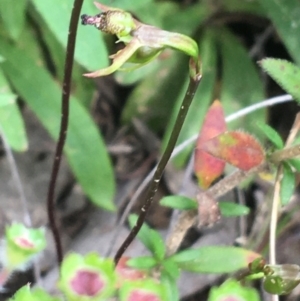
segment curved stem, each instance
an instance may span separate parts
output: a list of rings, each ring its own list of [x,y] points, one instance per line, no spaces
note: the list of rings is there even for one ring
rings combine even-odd
[[[166,148],[158,164],[150,185],[147,192],[146,199],[142,207],[136,224],[131,231],[117,252],[114,259],[116,264],[124,253],[128,247],[137,235],[143,224],[146,216],[152,204],[155,195],[159,185],[163,172],[171,156],[186,116],[190,105],[193,99],[201,79],[201,75],[197,73],[194,77],[190,77],[189,85],[181,106],[174,126]]]
[[[77,26],[83,1],[84,0],[74,0],[74,3],[71,15],[69,26],[69,31],[67,44],[65,64],[64,73],[62,97],[62,110],[60,130],[59,137],[56,148],[54,162],[53,162],[47,198],[47,211],[49,222],[50,227],[52,232],[55,244],[57,256],[58,264],[60,265],[62,261],[63,257],[63,253],[61,240],[55,216],[55,200],[54,202],[55,187],[58,174],[64,146],[66,140],[69,116],[69,100],[71,84],[71,80],[73,65],[73,60],[76,40]]]

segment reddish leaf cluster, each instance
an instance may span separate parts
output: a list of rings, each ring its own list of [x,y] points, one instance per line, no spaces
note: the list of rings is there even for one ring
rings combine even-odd
[[[251,135],[245,132],[239,131],[227,131],[224,114],[221,103],[217,100],[216,100],[209,109],[207,113],[197,141],[195,155],[195,163],[194,167],[195,173],[198,178],[199,184],[202,189],[207,189],[211,184],[215,180],[223,173],[226,162],[242,170],[247,171],[260,164],[264,161],[264,150],[258,141]]]

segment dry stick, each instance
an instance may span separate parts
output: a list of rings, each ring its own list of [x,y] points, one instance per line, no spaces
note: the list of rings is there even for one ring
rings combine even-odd
[[[58,264],[60,265],[62,261],[63,257],[63,253],[61,240],[58,228],[55,217],[55,203],[54,198],[56,181],[60,166],[63,150],[64,145],[66,140],[69,116],[69,100],[71,85],[71,80],[73,65],[73,60],[76,40],[77,26],[83,1],[84,0],[74,0],[74,2],[69,25],[69,30],[66,53],[66,57],[65,61],[63,85],[62,96],[62,103],[61,112],[62,110],[59,138],[56,146],[55,157],[52,168],[50,181],[48,189],[47,202],[47,210],[50,228],[52,232],[55,244],[57,256]]]
[[[282,150],[278,150],[271,154],[269,158],[271,162],[276,163],[282,162],[282,161],[296,157],[300,155],[300,146],[299,144],[294,146],[288,147]]]
[[[201,79],[201,75],[197,73],[195,77],[190,77],[189,85],[181,106],[178,114],[169,140],[165,150],[158,164],[150,185],[147,192],[146,199],[142,207],[136,224],[131,231],[117,252],[114,259],[115,263],[117,264],[119,260],[138,233],[142,226],[149,209],[152,204],[155,194],[157,190],[164,170],[172,154],[172,152],[175,146],[184,121],[188,111],[190,105],[193,99]]]

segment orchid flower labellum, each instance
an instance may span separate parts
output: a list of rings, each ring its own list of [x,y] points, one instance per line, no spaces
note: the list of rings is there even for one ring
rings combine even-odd
[[[165,31],[153,26],[142,23],[133,18],[131,14],[123,10],[106,6],[97,2],[93,3],[103,12],[94,16],[83,14],[81,18],[83,25],[93,25],[98,29],[106,33],[112,34],[118,37],[118,42],[123,42],[126,46],[115,54],[110,56],[113,60],[112,64],[108,67],[97,71],[85,74],[84,75],[88,77],[96,77],[108,75],[114,72],[123,66],[127,62],[143,65],[149,62],[155,58],[166,48],[170,48],[181,51],[190,56],[192,60],[190,66],[192,76],[200,71],[198,55],[198,47],[195,41],[189,37],[182,34]]]

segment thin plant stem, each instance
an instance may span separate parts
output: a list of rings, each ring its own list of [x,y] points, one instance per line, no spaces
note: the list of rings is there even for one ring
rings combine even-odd
[[[283,167],[282,163],[280,163],[277,169],[277,172],[275,182],[273,198],[271,213],[270,230],[269,241],[269,258],[270,264],[276,264],[276,232],[279,212],[280,204],[280,190],[281,188],[280,183],[283,172]],[[288,137],[286,141],[285,148],[281,151],[291,155],[290,157],[282,156],[275,156],[278,160],[281,159],[279,162],[282,162],[285,159],[291,158],[298,154],[299,154],[300,147],[298,146],[294,147],[290,147],[294,140],[300,128],[300,114],[298,113],[295,118],[295,120]],[[287,150],[294,149],[295,147],[296,151],[292,151],[284,152]]]
[[[152,204],[153,200],[158,188],[164,170],[171,156],[176,143],[189,108],[199,84],[201,79],[201,75],[197,74],[193,77],[190,77],[189,85],[178,114],[171,134],[168,143],[164,152],[158,164],[150,185],[147,192],[145,201],[142,207],[137,221],[135,225],[117,252],[114,259],[115,263],[117,263],[126,250],[130,244],[134,239],[143,225],[145,218]]]
[[[47,210],[50,228],[52,232],[55,244],[58,264],[61,264],[63,257],[63,253],[61,240],[57,224],[56,225],[55,208],[55,201],[54,199],[56,182],[60,166],[64,145],[66,140],[69,116],[69,101],[71,85],[71,80],[76,39],[77,27],[83,0],[74,0],[74,2],[69,25],[69,30],[66,53],[63,84],[62,97],[62,103],[61,112],[62,110],[60,129],[58,141],[56,147],[55,156],[52,168],[47,197]]]
[[[1,135],[4,148],[11,171],[13,179],[15,183],[16,188],[18,192],[22,207],[23,207],[23,214],[24,224],[29,227],[33,226],[32,225],[32,222],[29,211],[28,206],[28,202],[25,195],[22,183],[21,182],[20,177],[16,163],[11,149],[8,143],[1,127],[0,128],[0,135]]]
[[[231,122],[241,117],[263,108],[275,105],[280,103],[292,101],[293,97],[288,94],[283,95],[267,99],[249,106],[238,111],[230,115],[225,118],[226,122]],[[145,179],[142,182],[139,187],[135,192],[130,200],[117,224],[115,234],[112,240],[113,242],[117,241],[117,237],[123,224],[124,224],[127,217],[132,207],[135,203],[138,198],[147,186],[153,177],[156,169],[157,169],[157,164],[149,173]],[[172,159],[182,152],[187,146],[196,141],[198,134],[191,137],[174,148],[171,158]],[[110,254],[113,248],[113,244],[108,252]]]
[[[26,198],[23,186],[20,177],[16,162],[11,149],[3,132],[3,130],[0,126],[0,135],[1,135],[4,148],[11,171],[13,180],[14,180],[16,189],[17,189],[22,207],[23,207],[23,214],[24,224],[28,227],[32,227],[32,221],[28,207],[28,202]],[[41,285],[40,268],[39,263],[37,259],[34,259],[33,264],[34,274],[37,284]]]
[[[281,164],[280,164],[277,169],[274,188],[273,198],[271,212],[270,228],[269,241],[269,262],[272,266],[276,264],[276,233],[278,217],[278,211],[280,204],[280,179],[282,175],[283,169]]]
[[[278,150],[271,154],[269,158],[271,162],[277,164],[285,160],[293,158],[300,155],[300,145],[296,145],[294,146],[288,147],[281,150]]]

